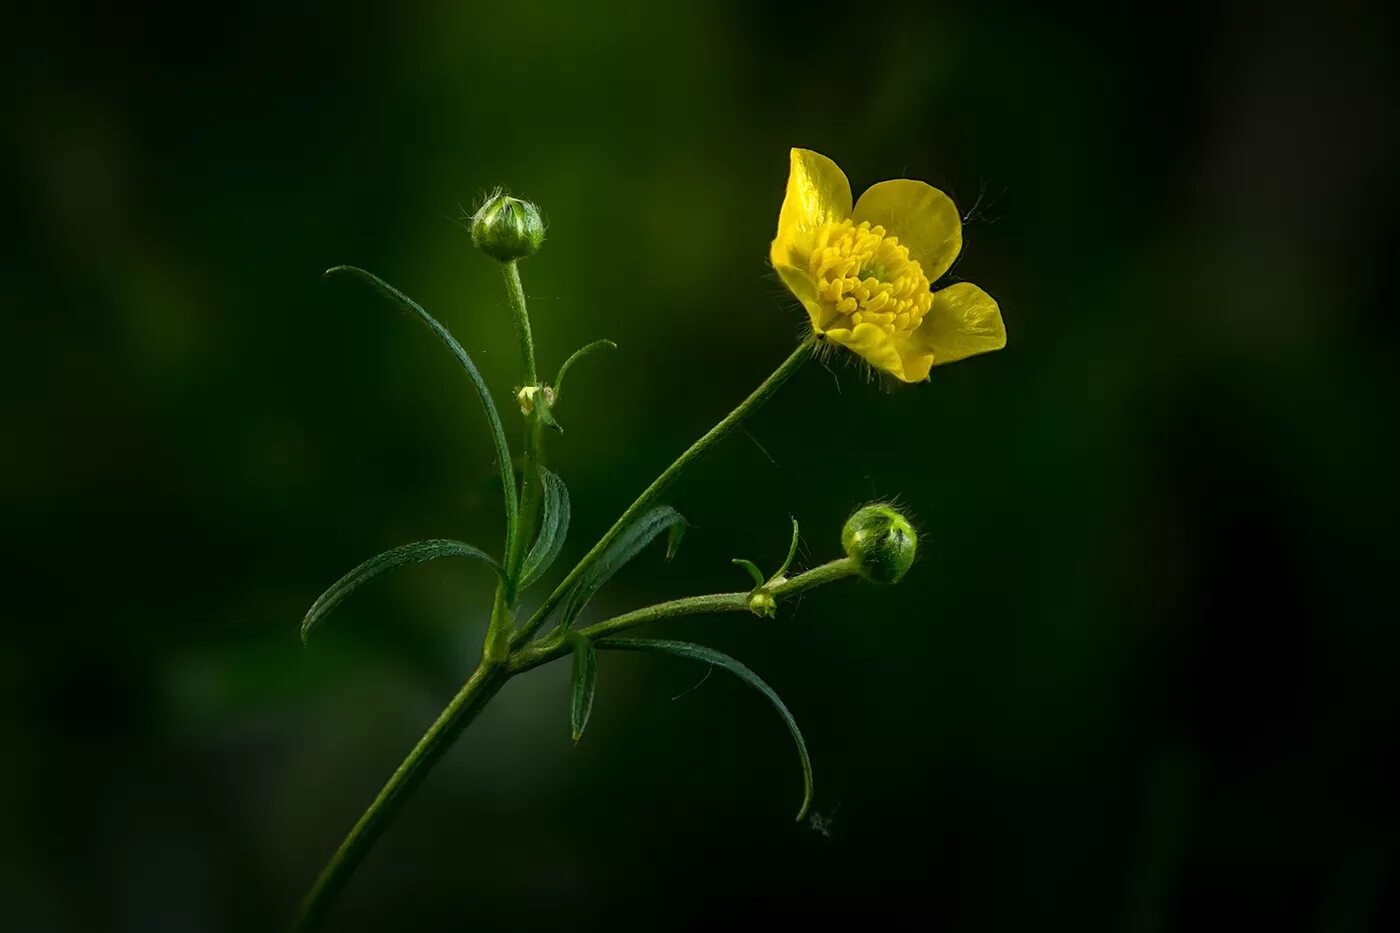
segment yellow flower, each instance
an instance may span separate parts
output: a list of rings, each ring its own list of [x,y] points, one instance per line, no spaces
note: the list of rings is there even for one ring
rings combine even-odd
[[[927,379],[930,367],[1005,347],[1005,329],[996,301],[975,285],[961,282],[935,292],[930,287],[951,267],[961,247],[961,218],[950,197],[924,182],[904,179],[887,181],[871,186],[854,205],[848,178],[831,159],[809,150],[792,149],[789,181],[770,258],[782,280],[807,310],[817,337],[848,347],[876,367],[908,383]]]

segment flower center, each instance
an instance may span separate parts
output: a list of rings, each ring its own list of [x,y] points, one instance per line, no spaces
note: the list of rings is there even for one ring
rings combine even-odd
[[[883,226],[845,221],[824,224],[818,231],[810,262],[810,273],[817,286],[820,300],[827,311],[820,329],[849,328],[862,323],[875,324],[891,334],[907,334],[916,329],[929,309],[932,299],[929,282],[918,262],[910,259],[907,249],[894,237],[886,236]]]

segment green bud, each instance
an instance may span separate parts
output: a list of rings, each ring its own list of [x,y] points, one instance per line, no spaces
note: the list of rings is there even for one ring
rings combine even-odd
[[[548,386],[524,386],[517,394],[517,399],[522,414],[527,415],[534,413],[537,406],[537,399],[543,399],[544,409],[552,408],[555,400],[555,394],[552,388]]]
[[[533,255],[540,247],[545,237],[545,227],[538,208],[531,203],[497,192],[488,198],[472,218],[470,230],[473,244],[488,255],[502,262],[508,262]]]
[[[873,582],[885,584],[898,582],[909,569],[915,558],[917,547],[917,535],[907,518],[889,504],[876,503],[862,507],[852,514],[843,527],[841,539],[844,551],[853,560],[860,575]]]
[[[758,587],[750,595],[748,601],[748,609],[755,615],[763,617],[772,618],[776,615],[777,601],[769,590],[765,587]]]

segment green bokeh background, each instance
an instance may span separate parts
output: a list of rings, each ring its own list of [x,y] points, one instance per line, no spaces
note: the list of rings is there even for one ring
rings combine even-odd
[[[696,466],[668,496],[695,526],[675,563],[647,552],[594,602],[589,619],[675,596],[743,586],[730,557],[779,561],[795,514],[809,564],[836,556],[841,519],[860,501],[897,496],[921,525],[922,559],[898,588],[846,583],[808,596],[774,620],[702,618],[656,630],[732,651],[782,692],[809,737],[828,835],[793,823],[800,773],[780,720],[737,681],[660,658],[605,654],[590,734],[570,747],[564,664],[512,683],[437,769],[355,877],[331,929],[702,929],[817,922],[959,930],[1397,929],[1395,522],[1396,320],[1389,291],[1397,186],[1388,15],[1358,3],[1319,19],[1264,4],[1184,7],[1162,22],[1029,6],[954,10],[929,5],[544,3],[493,6],[32,9],[13,28],[5,164],[17,194],[1,279],[0,484],[8,597],[4,620],[0,867],[7,930],[276,930],[359,812],[474,665],[490,597],[488,573],[463,561],[415,566],[360,593],[302,651],[296,623],[320,590],[360,559],[407,540],[448,535],[498,548],[499,500],[484,422],[461,372],[432,337],[357,284],[318,276],[342,261],[375,270],[435,312],[472,352],[505,411],[518,371],[502,285],[456,221],[483,191],[502,183],[545,207],[551,237],[523,269],[545,372],[583,342],[611,336],[621,349],[578,366],[548,456],[572,491],[576,523],[563,560],[579,557],[642,486],[786,356],[803,318],[765,263],[792,145],[830,154],[860,189],[888,177],[920,177],[951,193],[970,217],[955,278],[978,282],[1002,302],[1010,346],[891,391],[842,359],[805,368],[749,426]]]

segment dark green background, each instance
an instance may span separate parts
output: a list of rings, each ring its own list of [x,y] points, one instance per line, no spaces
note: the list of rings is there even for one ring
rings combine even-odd
[[[341,261],[373,269],[420,300],[469,347],[505,410],[518,369],[499,277],[454,220],[487,188],[503,183],[544,206],[551,237],[523,269],[546,373],[582,342],[612,336],[622,348],[577,368],[548,455],[573,492],[575,559],[647,481],[784,358],[804,318],[765,264],[793,144],[833,156],[860,189],[891,176],[929,180],[970,212],[958,277],[999,298],[1011,338],[1006,351],[935,372],[931,384],[887,390],[844,359],[804,369],[749,428],[695,467],[668,497],[695,525],[675,563],[645,553],[589,609],[589,619],[664,598],[743,586],[730,556],[775,563],[798,516],[808,563],[835,557],[843,515],[870,497],[899,497],[924,533],[920,563],[897,589],[847,583],[811,595],[772,622],[726,616],[656,629],[731,650],[781,691],[807,732],[830,837],[792,822],[800,779],[784,728],[756,693],[677,661],[604,654],[595,720],[580,748],[569,745],[564,665],[513,682],[450,754],[353,880],[333,930],[693,928],[837,921],[859,928],[986,930],[1395,930],[1397,688],[1393,252],[1396,140],[1387,17],[1354,3],[1299,17],[1271,4],[1179,9],[1161,22],[1037,8],[954,10],[916,4],[634,4],[254,6],[201,10],[45,5],[11,25],[4,169],[15,187],[4,259],[0,487],[6,569],[0,927],[38,931],[278,929],[357,814],[474,664],[489,601],[488,573],[464,561],[410,568],[356,596],[303,652],[296,623],[320,590],[364,556],[419,537],[452,536],[498,548],[498,496],[484,423],[461,372],[429,335],[355,282],[318,277]]]

